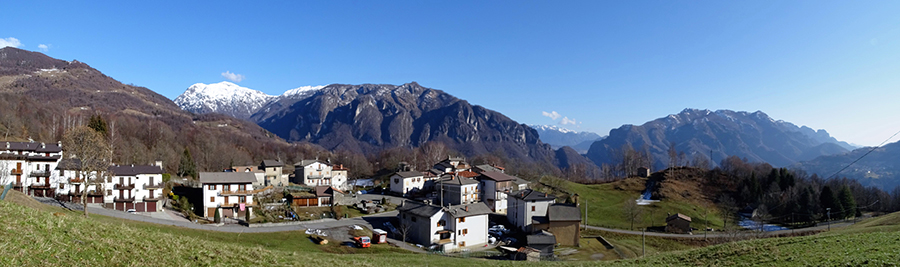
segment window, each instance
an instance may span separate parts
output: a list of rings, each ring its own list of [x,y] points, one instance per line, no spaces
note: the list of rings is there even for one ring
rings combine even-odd
[[[459,222],[461,223],[465,222],[465,217],[461,217],[460,219],[459,217]]]
[[[59,176],[64,176],[64,170],[59,170]]]
[[[465,241],[462,241],[462,243],[461,241],[459,246],[461,247],[465,247]]]
[[[208,185],[208,190],[215,190],[216,188],[217,187],[213,184],[209,184],[211,185]]]
[[[462,232],[463,235],[467,235],[468,232],[467,229],[463,229]]]
[[[215,197],[210,197],[210,202],[215,202]]]
[[[59,189],[64,189],[64,185],[66,185],[64,183],[60,183],[59,185]]]
[[[231,191],[230,189],[230,185],[226,184],[227,185],[223,185],[223,191]]]
[[[399,183],[399,179],[397,178],[395,178],[394,181],[395,185],[397,183]]]
[[[441,227],[446,226],[446,221],[444,220],[439,220],[437,223],[437,227]]]
[[[244,191],[246,190],[246,186],[245,184],[241,184],[240,186],[239,184],[239,189],[240,191]]]
[[[416,222],[417,218],[415,217],[411,217],[411,221],[414,222]]]
[[[246,203],[246,196],[239,196],[239,202],[242,203]]]
[[[536,211],[536,206],[532,206],[531,209],[531,211]]]

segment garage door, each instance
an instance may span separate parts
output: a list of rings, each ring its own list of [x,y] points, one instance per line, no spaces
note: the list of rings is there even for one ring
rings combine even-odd
[[[233,209],[229,208],[223,208],[223,211],[222,216],[225,217],[233,217]]]
[[[124,203],[118,202],[120,203],[115,203],[115,209],[118,210],[122,211],[126,210],[123,208],[125,208]]]
[[[207,213],[206,217],[213,218],[215,215],[216,208],[207,208]]]
[[[145,207],[145,203],[141,202],[135,204],[135,210],[138,212],[144,212],[146,211]]]
[[[130,209],[134,209],[134,205],[135,207],[134,203],[130,202],[126,202],[126,210]]]
[[[156,212],[157,210],[157,202],[147,202],[146,204],[148,213],[149,212]]]

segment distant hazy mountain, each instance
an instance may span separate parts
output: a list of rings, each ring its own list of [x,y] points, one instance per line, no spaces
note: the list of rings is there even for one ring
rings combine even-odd
[[[579,153],[586,153],[594,141],[597,141],[603,137],[595,133],[586,131],[578,132],[553,125],[528,125],[537,131],[540,137],[541,141],[552,146],[555,149],[565,146],[571,147]]]
[[[896,164],[900,161],[900,142],[896,143],[891,143],[877,149],[837,175],[833,178],[840,178],[845,177],[857,180],[862,184],[866,186],[875,186],[881,188],[882,190],[889,191],[900,185],[900,164]],[[823,178],[828,178],[844,167],[848,165],[869,151],[872,147],[863,147],[847,153],[833,155],[821,156],[811,160],[798,163],[792,166],[804,170],[810,174],[814,173]]]
[[[183,109],[192,113],[198,114],[213,113],[220,113],[243,119],[248,119],[261,108],[271,102],[279,101],[283,99],[291,99],[309,95],[310,92],[320,89],[325,86],[306,86],[289,90],[279,96],[268,95],[260,91],[240,86],[230,82],[225,81],[213,84],[197,83],[191,86],[182,94],[174,100],[177,105]]]
[[[654,120],[639,126],[627,125],[612,130],[607,138],[593,143],[586,156],[598,164],[613,163],[613,151],[622,148],[624,144],[629,144],[638,151],[645,146],[653,156],[655,169],[667,166],[669,157],[667,152],[672,141],[677,151],[684,152],[687,158],[712,156],[712,162],[717,163],[728,156],[736,156],[756,162],[766,162],[778,167],[791,165],[799,161],[812,159],[819,156],[844,153],[848,151],[844,146],[849,144],[835,140],[824,130],[815,131],[780,120],[774,120],[761,111],[751,113],[726,110],[711,111],[707,110],[686,109],[680,113]]]

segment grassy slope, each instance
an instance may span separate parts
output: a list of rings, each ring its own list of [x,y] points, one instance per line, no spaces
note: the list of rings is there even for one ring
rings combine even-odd
[[[644,187],[646,178],[629,178],[624,180],[611,183],[588,185],[567,182],[563,182],[561,187],[570,192],[577,193],[582,201],[588,201],[587,224],[591,225],[622,229],[631,229],[631,222],[627,216],[624,208],[626,200],[638,198]],[[654,226],[664,226],[667,213],[681,213],[693,217],[692,227],[702,229],[705,224],[704,217],[704,212],[709,211],[709,226],[715,228],[721,228],[723,224],[722,217],[713,203],[702,197],[701,198],[683,199],[672,201],[667,199],[651,205],[638,207],[643,210],[639,222],[635,222],[634,229],[638,230],[643,227]]]
[[[896,265],[900,259],[900,213],[893,213],[881,217],[868,219],[852,226],[815,235],[799,237],[762,239],[732,243],[691,250],[681,251],[648,257],[644,259],[616,262],[622,265],[715,265],[720,266],[745,265],[792,266],[823,266]]]

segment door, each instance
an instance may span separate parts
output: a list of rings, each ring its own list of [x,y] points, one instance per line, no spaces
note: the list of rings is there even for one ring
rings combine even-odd
[[[147,207],[147,211],[150,212],[156,212],[157,210],[157,202],[148,202],[146,203]]]
[[[144,212],[146,211],[145,207],[145,203],[144,202],[140,202],[135,204],[135,210],[138,212]]]

